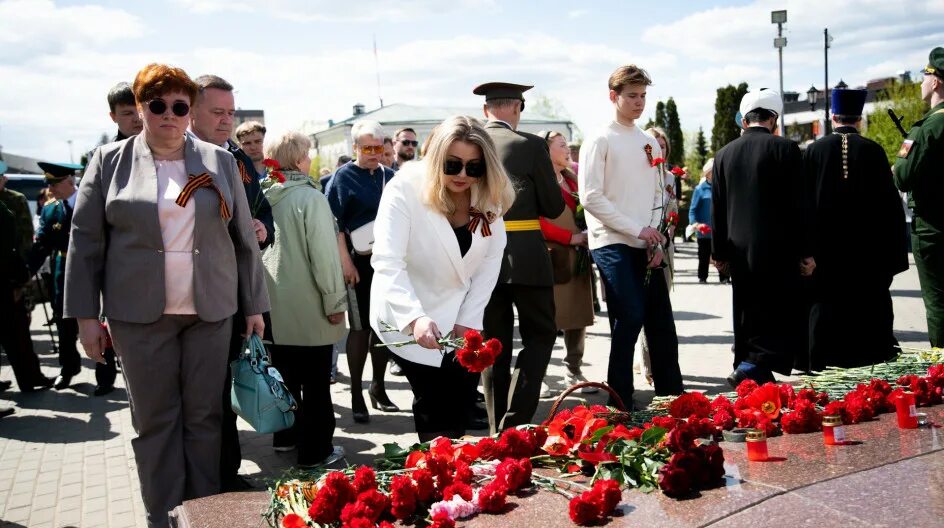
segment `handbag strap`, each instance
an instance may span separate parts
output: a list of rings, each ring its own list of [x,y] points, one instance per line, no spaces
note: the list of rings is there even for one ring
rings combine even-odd
[[[244,346],[248,349],[249,354],[248,354],[250,361],[254,364],[259,362],[263,362],[267,364],[270,362],[266,349],[260,337],[253,332],[246,341]]]

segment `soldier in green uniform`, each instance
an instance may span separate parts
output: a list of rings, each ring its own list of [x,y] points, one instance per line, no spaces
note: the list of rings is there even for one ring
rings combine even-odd
[[[931,51],[921,87],[922,98],[932,107],[922,120],[915,123],[902,145],[894,166],[894,180],[899,189],[909,193],[909,206],[913,209],[912,234],[913,252],[926,309],[929,339],[932,347],[944,347],[944,203],[944,107],[944,47],[937,47]]]
[[[5,163],[0,160],[0,200],[14,216],[16,227],[16,238],[17,250],[21,256],[26,255],[32,245],[33,236],[34,232],[33,227],[33,217],[26,197],[22,194],[6,187],[7,178],[5,174],[7,167]]]
[[[517,193],[515,201],[504,217],[508,239],[497,285],[485,310],[483,323],[486,335],[500,339],[503,349],[494,365],[483,372],[483,383],[491,434],[531,422],[538,403],[542,383],[556,338],[556,330],[552,267],[540,226],[539,217],[557,218],[565,208],[545,140],[534,135],[516,131],[524,105],[523,92],[532,87],[508,83],[488,83],[476,87],[472,92],[486,97],[484,112],[488,120],[485,128],[492,140]],[[518,324],[522,342],[513,370],[511,366],[515,313],[512,308],[517,308]]]
[[[40,223],[32,249],[27,260],[31,274],[35,274],[47,257],[51,259],[50,266],[54,279],[52,306],[59,337],[59,353],[60,373],[55,380],[54,388],[60,390],[69,386],[73,377],[81,371],[80,357],[76,345],[78,334],[78,327],[75,318],[62,318],[65,270],[73,210],[77,196],[77,190],[74,177],[75,171],[82,166],[40,162],[39,166],[44,172],[49,191],[55,199],[44,207],[40,216]]]

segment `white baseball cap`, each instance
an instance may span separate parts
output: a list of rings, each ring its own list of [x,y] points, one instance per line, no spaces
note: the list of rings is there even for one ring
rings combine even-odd
[[[739,109],[742,116],[746,116],[750,112],[757,109],[764,109],[775,113],[779,116],[783,111],[783,102],[780,93],[774,90],[768,89],[761,89],[756,91],[752,91],[745,94],[740,103]]]

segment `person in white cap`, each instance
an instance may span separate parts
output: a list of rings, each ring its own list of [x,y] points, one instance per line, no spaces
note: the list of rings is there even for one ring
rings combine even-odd
[[[713,169],[712,202],[712,255],[720,272],[730,274],[733,284],[734,342],[735,370],[726,379],[734,387],[747,378],[761,383],[773,380],[773,372],[790,375],[796,355],[807,351],[808,319],[800,293],[803,289],[802,278],[810,276],[815,268],[813,253],[813,226],[810,220],[810,195],[799,148],[796,142],[774,135],[783,106],[780,94],[772,90],[763,89],[746,93],[740,104],[744,134],[717,152]]]

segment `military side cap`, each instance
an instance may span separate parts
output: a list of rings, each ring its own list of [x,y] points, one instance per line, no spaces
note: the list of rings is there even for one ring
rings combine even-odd
[[[44,171],[45,180],[47,184],[56,184],[71,176],[75,176],[75,171],[82,167],[72,164],[61,164],[45,162],[38,162],[40,169]]]
[[[832,89],[831,96],[832,111],[834,115],[849,116],[861,116],[862,114],[867,95],[867,90],[863,89]]]
[[[473,89],[473,94],[485,96],[486,101],[497,99],[515,99],[524,100],[523,92],[530,90],[534,86],[502,82],[489,82],[478,86]]]
[[[923,73],[936,75],[944,80],[944,47],[936,47],[930,52],[928,65],[924,68]]]

